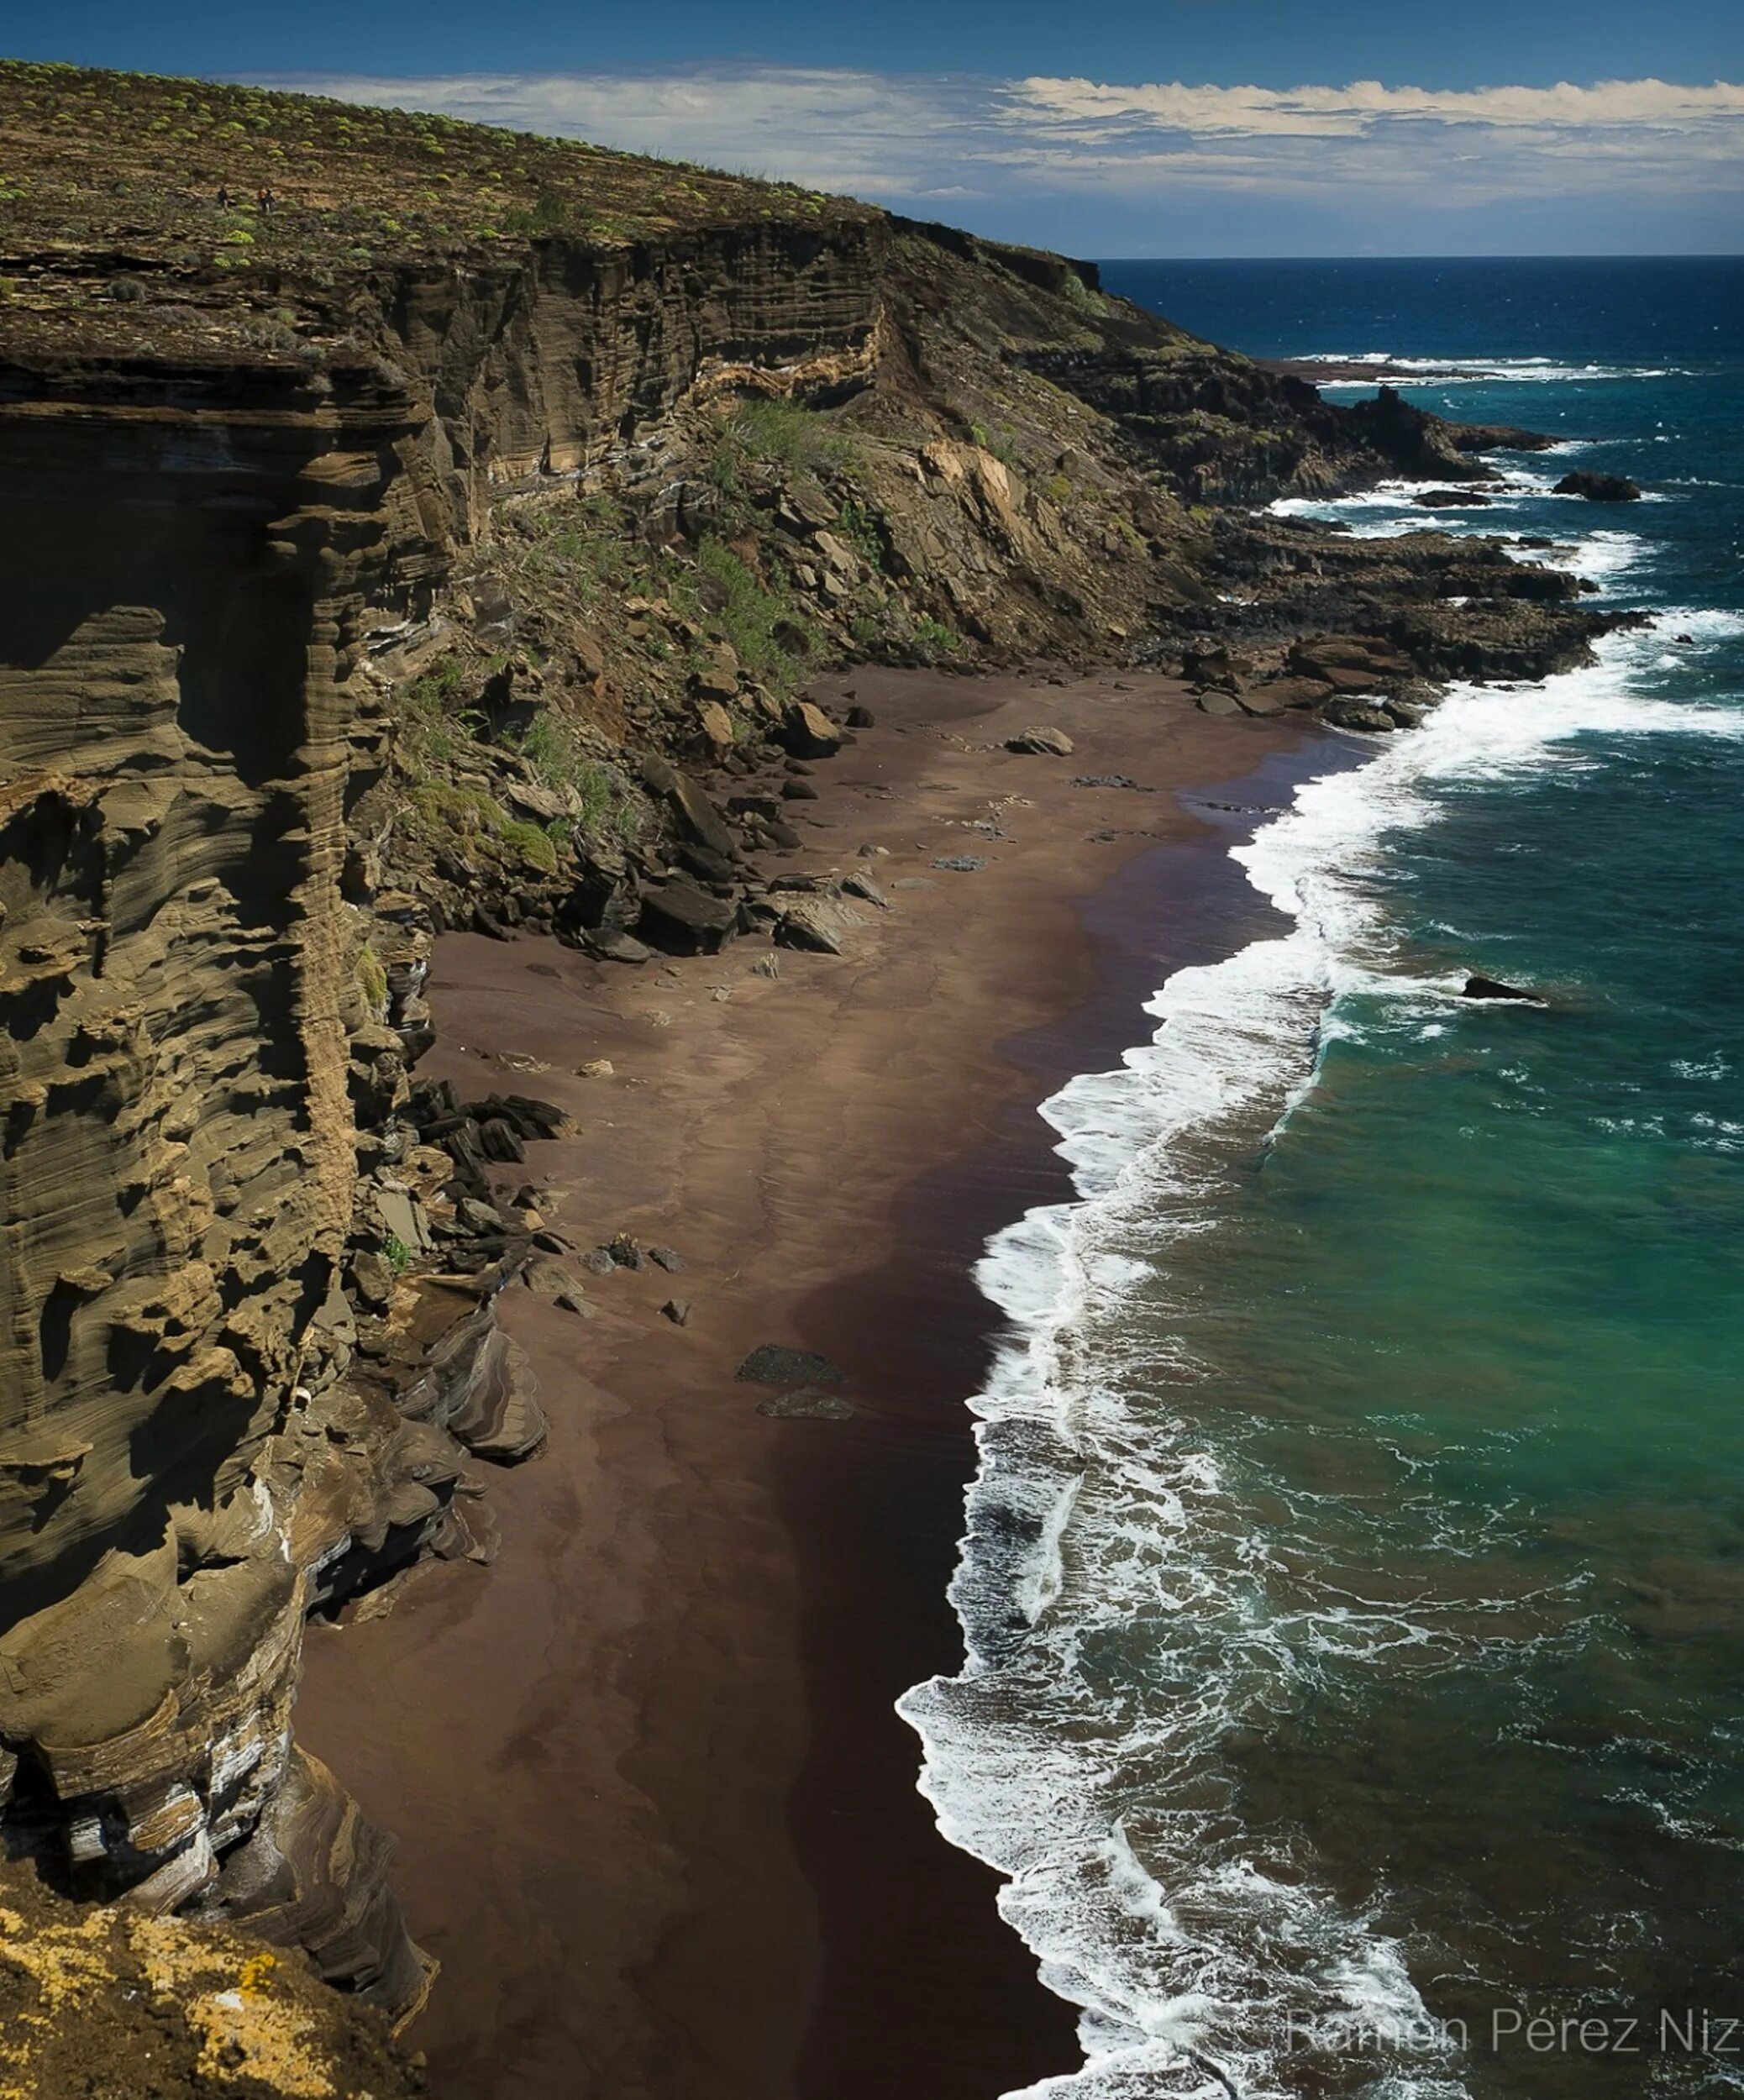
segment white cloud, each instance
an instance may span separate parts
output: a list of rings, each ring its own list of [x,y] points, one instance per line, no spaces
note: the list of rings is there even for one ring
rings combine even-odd
[[[1653,79],[1444,91],[1369,81],[1286,89],[1033,77],[1017,80],[749,65],[614,74],[476,75],[397,80],[334,76],[293,83],[347,99],[413,108],[796,180],[812,187],[857,193],[922,214],[940,213],[1021,232],[1028,209],[1038,238],[1059,238],[1060,217],[1038,207],[1064,199],[1087,226],[1095,206],[1172,213],[1222,197],[1374,214],[1381,207],[1432,220],[1515,199],[1583,212],[1600,228],[1612,206],[1701,197],[1711,217],[1744,191],[1744,84],[1678,85]]]
[[[964,193],[949,141],[988,123],[990,84],[940,76],[932,80],[848,70],[742,66],[653,72],[590,75],[460,76],[402,80],[345,76],[297,79],[297,87],[349,100],[425,110],[521,129],[587,138],[595,143],[799,181],[813,187],[895,197]]]
[[[1432,91],[1365,81],[1339,87],[1305,86],[1287,90],[1169,84],[1126,86],[1037,76],[1011,83],[1011,117],[1075,125],[1085,136],[1098,129],[1131,125],[1179,130],[1205,138],[1355,136],[1371,134],[1390,120],[1514,129],[1674,131],[1738,150],[1738,121],[1744,117],[1744,86],[1725,83],[1689,87],[1651,79],[1581,87],[1565,82],[1550,87],[1503,87],[1468,91]]]

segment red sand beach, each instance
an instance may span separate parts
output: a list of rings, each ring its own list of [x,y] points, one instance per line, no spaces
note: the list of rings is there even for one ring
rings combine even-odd
[[[961,1653],[946,1595],[973,1452],[969,1411],[994,1316],[969,1273],[989,1231],[1067,1187],[1034,1106],[1072,1072],[1108,1065],[1148,1029],[1140,1003],[1175,966],[1229,952],[1269,920],[1222,850],[1243,803],[1278,801],[1325,743],[1294,724],[1205,716],[1175,682],[1135,671],[1053,683],[861,670],[823,688],[872,707],[877,725],[811,777],[819,799],[793,804],[804,847],[770,872],[869,871],[890,906],[865,905],[839,956],[780,952],[778,977],[757,974],[761,943],[637,969],[598,963],[548,941],[446,937],[431,983],[441,1039],[422,1070],[485,1093],[507,1072],[572,1112],[576,1133],[532,1152],[549,1217],[582,1249],[622,1232],[679,1251],[685,1268],[586,1278],[590,1320],[512,1288],[504,1318],[535,1359],[553,1428],[534,1462],[490,1481],[504,1543],[495,1567],[430,1566],[408,1578],[391,1615],[312,1632],[297,1730],[402,1843],[395,1877],[414,1934],[444,1971],[411,2041],[427,2050],[438,2100],[985,2100],[1077,2062],[1072,2020],[995,1912],[995,1877],[940,1839],[915,1784],[920,1749],[891,1702]],[[852,1419],[769,1419],[734,1368],[765,1341],[819,1350],[842,1368]],[[1037,723],[1069,733],[1070,758],[1011,754],[1003,739]],[[692,1308],[682,1327],[659,1310],[675,1296]],[[1137,789],[1073,783],[1124,774]]]

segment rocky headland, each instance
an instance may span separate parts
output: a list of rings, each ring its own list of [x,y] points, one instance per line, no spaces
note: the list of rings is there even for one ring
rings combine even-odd
[[[1092,267],[796,189],[444,121],[192,81],[0,65],[0,496],[9,569],[0,622],[0,1820],[31,1896],[10,1911],[44,2037],[71,2005],[50,1952],[87,1903],[92,1961],[123,1978],[183,1933],[302,2022],[363,2008],[335,2048],[376,2050],[429,1987],[387,1880],[389,1844],[292,1732],[306,1620],[367,1609],[418,1558],[492,1559],[491,1473],[538,1451],[546,1421],[528,1358],[496,1315],[509,1286],[581,1304],[586,1259],[627,1264],[640,1250],[581,1247],[544,1211],[529,1152],[575,1126],[512,1065],[476,1089],[414,1074],[435,1038],[426,979],[439,935],[540,936],[605,969],[723,949],[851,951],[874,875],[813,868],[798,824],[817,769],[878,730],[876,711],[818,681],[850,663],[960,674],[1133,666],[1185,680],[1200,711],[1390,733],[1456,677],[1535,678],[1580,660],[1610,624],[1571,577],[1494,541],[1428,533],[1374,543],[1254,507],[1402,475],[1475,488],[1526,433],[1459,430],[1383,391],[1349,408],[1106,295]],[[185,2092],[225,2091],[184,2016]],[[1071,741],[1043,718],[1011,729],[1037,766]]]

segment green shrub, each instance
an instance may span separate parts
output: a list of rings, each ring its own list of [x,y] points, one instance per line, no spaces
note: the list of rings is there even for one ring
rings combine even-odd
[[[406,769],[417,776],[436,766],[449,765],[465,743],[470,740],[478,719],[471,711],[455,705],[468,684],[467,669],[458,657],[449,657],[400,690]]]
[[[917,648],[932,660],[955,654],[963,647],[962,638],[956,632],[930,617],[923,617],[914,622],[913,640]]]
[[[419,783],[412,791],[411,804],[420,820],[432,826],[445,826],[465,834],[483,832],[496,836],[507,820],[500,805],[482,790],[438,781]]]
[[[501,824],[496,834],[502,848],[547,874],[554,874],[558,864],[557,848],[549,833],[534,822],[512,819]]]
[[[542,191],[531,207],[515,207],[504,215],[501,230],[506,234],[534,237],[558,233],[570,224],[572,215],[570,207],[564,197],[548,191]]]
[[[885,546],[875,513],[858,498],[849,496],[839,504],[836,530],[847,543],[852,545],[874,570],[883,570],[885,559]]]
[[[725,541],[712,538],[701,543],[696,557],[696,593],[747,669],[778,691],[791,690],[804,679],[805,668],[817,654],[819,637],[800,601],[782,586],[764,582]]]
[[[738,461],[748,460],[813,472],[854,467],[860,457],[852,440],[822,414],[785,398],[767,396],[744,404],[725,426],[712,467],[712,477],[723,485],[733,479]]]

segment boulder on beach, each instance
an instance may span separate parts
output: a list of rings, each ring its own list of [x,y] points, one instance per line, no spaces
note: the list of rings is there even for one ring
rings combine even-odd
[[[1272,679],[1243,691],[1241,703],[1250,711],[1269,711],[1312,707],[1332,696],[1333,688],[1327,680],[1304,675],[1287,675]]]
[[[1641,499],[1642,492],[1639,486],[1623,475],[1577,470],[1568,474],[1555,485],[1554,494],[1577,496],[1594,501],[1629,501]]]
[[[1380,706],[1348,696],[1339,696],[1326,703],[1321,711],[1321,719],[1332,727],[1366,733],[1390,732],[1396,726],[1391,716]]]
[[[853,917],[841,905],[827,897],[807,898],[788,907],[775,927],[773,939],[781,947],[835,955],[842,953],[842,939]]]
[[[840,886],[843,892],[872,904],[880,910],[889,910],[889,899],[877,884],[863,872],[851,871],[842,880]]]
[[[774,1419],[817,1419],[836,1420],[850,1419],[855,1411],[851,1403],[840,1396],[802,1388],[758,1403],[757,1413]]]
[[[810,701],[796,701],[786,709],[778,740],[794,758],[810,759],[833,757],[841,748],[844,735],[817,706]]]
[[[643,890],[637,932],[650,945],[675,955],[716,952],[733,932],[738,909],[733,902],[705,891],[681,876]]]
[[[734,1375],[738,1380],[782,1386],[843,1383],[845,1375],[840,1368],[818,1353],[780,1345],[761,1345],[743,1361]]]
[[[1028,754],[1064,756],[1070,755],[1074,748],[1071,739],[1063,732],[1053,727],[1032,727],[1006,740],[1005,748],[1013,753]]]

